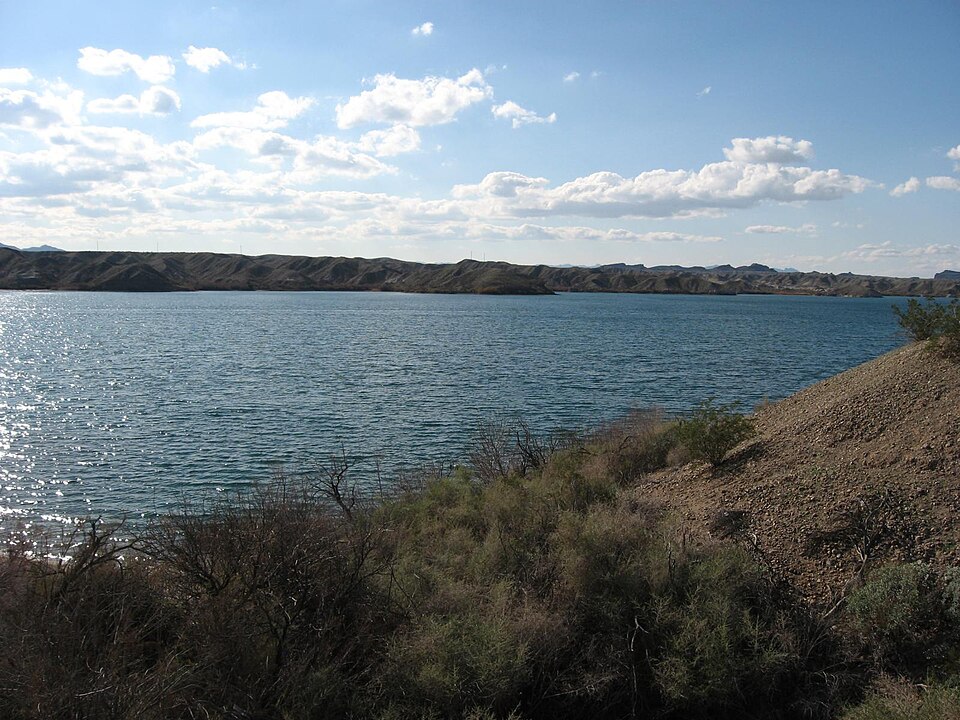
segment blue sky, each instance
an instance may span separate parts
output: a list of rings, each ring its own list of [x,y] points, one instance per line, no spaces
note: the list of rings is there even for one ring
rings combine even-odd
[[[381,256],[434,262],[468,257],[548,264],[624,262],[702,264],[763,262],[778,267],[925,276],[960,265],[960,8],[955,0],[902,2],[424,2],[139,3],[1,2],[0,7],[0,243],[25,246],[47,243],[67,249],[147,250]]]

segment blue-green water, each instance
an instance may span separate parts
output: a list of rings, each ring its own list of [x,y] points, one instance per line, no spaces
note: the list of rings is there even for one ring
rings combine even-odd
[[[501,297],[350,293],[249,293],[133,294],[1,292],[0,297],[0,524],[5,531],[20,522],[48,522],[89,514],[110,517],[160,512],[190,498],[270,478],[273,467],[301,470],[340,446],[367,459],[358,472],[370,472],[377,456],[387,469],[461,458],[473,430],[485,418],[522,416],[536,429],[581,428],[621,415],[631,407],[657,405],[675,413],[709,396],[750,406],[764,398],[779,398],[891,349],[899,343],[890,300],[751,296],[728,297],[574,294],[551,297]]]

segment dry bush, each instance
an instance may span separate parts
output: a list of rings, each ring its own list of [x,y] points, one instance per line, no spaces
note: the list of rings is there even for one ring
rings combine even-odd
[[[181,641],[191,650],[207,691],[202,708],[219,709],[235,704],[249,712],[266,712],[269,708],[310,706],[331,713],[349,703],[348,680],[366,671],[369,654],[394,621],[388,603],[382,602],[382,580],[388,576],[393,553],[383,531],[356,513],[354,503],[339,503],[341,518],[329,511],[330,487],[282,478],[245,496],[213,505],[200,515],[191,510],[159,520],[145,536],[144,551],[162,568],[163,582],[171,600],[188,619]],[[317,679],[322,678],[327,688],[316,688]]]
[[[612,478],[619,484],[623,485],[634,481],[644,474],[664,468],[669,464],[669,455],[677,444],[676,425],[665,419],[660,408],[634,409],[621,419],[605,425],[597,432],[589,437],[586,449],[593,459],[585,469],[585,473]]]

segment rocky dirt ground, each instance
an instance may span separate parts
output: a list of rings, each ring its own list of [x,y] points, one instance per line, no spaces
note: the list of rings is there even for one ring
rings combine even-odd
[[[960,565],[960,366],[914,343],[819,383],[755,413],[757,436],[734,450],[720,469],[696,462],[645,476],[635,489],[639,500],[662,505],[678,520],[684,542],[702,543],[728,537],[752,547],[778,576],[788,581],[814,603],[829,605],[839,600],[870,568],[891,561],[915,561]]]

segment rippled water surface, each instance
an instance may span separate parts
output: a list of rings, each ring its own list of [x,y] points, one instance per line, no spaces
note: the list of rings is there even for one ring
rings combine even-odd
[[[620,415],[633,406],[657,405],[680,412],[708,395],[750,406],[765,397],[777,399],[898,345],[890,300],[792,297],[722,297],[574,294],[551,297],[503,297],[328,293],[247,293],[133,294],[0,292],[0,524],[6,532],[16,525],[89,515],[152,514],[191,498],[269,478],[275,465],[299,470],[344,443],[349,453],[381,458],[387,468],[460,458],[477,422],[497,416],[522,416],[536,429],[584,427]]]

